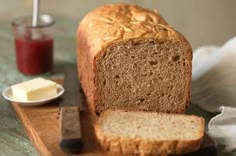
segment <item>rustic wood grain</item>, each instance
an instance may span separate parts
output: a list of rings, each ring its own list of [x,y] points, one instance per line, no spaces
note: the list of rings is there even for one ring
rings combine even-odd
[[[70,106],[68,107],[61,107],[60,114],[60,145],[63,151],[74,152],[78,152],[81,150],[82,146],[82,138],[80,120],[80,108],[77,106]]]
[[[73,65],[69,67],[65,68],[64,81],[63,85],[65,89],[64,95],[63,93],[62,98],[63,99],[60,104],[60,146],[63,151],[68,152],[79,152],[82,148],[83,143],[82,142],[81,128],[80,121],[80,108],[82,108],[82,102],[83,96],[78,78],[77,65]]]
[[[65,156],[73,154],[64,153],[61,149],[59,145],[60,139],[60,131],[59,124],[60,116],[59,103],[60,99],[57,99],[49,104],[37,107],[25,107],[21,106],[16,103],[12,103],[12,104],[27,132],[30,139],[33,143],[37,150],[41,156]],[[89,155],[104,156],[109,155],[116,156],[121,154],[116,154],[103,151],[100,147],[96,139],[94,132],[93,125],[97,119],[96,115],[90,112],[83,97],[82,101],[84,106],[85,106],[85,110],[80,113],[81,128],[81,132],[83,140],[83,147],[81,153],[77,155],[91,156]],[[211,139],[206,135],[202,144],[200,153],[190,154],[189,156],[193,155],[197,155],[207,153],[211,154],[215,152],[215,147],[213,147],[213,143]],[[56,81],[61,83],[63,81]]]
[[[64,155],[64,153],[60,151],[59,147],[57,147],[57,143],[59,145],[56,138],[58,138],[57,133],[59,136],[59,125],[58,120],[59,116],[58,111],[59,113],[59,108],[54,106],[57,106],[53,104],[52,104],[45,107],[22,107],[19,105],[13,102],[13,106],[20,118],[29,136],[30,140],[31,140],[38,151],[40,155],[44,156],[55,155]]]
[[[13,102],[13,106],[18,114],[30,138],[40,155],[45,156],[57,156],[70,155],[72,154],[65,153],[60,149],[59,142],[59,112],[58,101],[51,102],[51,104],[39,107],[23,107]],[[98,144],[94,133],[93,126],[94,122],[98,119],[87,110],[81,112],[81,129],[83,140],[84,145],[82,151],[79,155],[83,155],[87,156],[94,155],[105,155],[103,156],[110,155],[120,155],[116,154],[102,151],[102,150]],[[212,144],[212,140],[208,137],[206,137],[202,145],[202,149],[201,154],[207,153],[214,153],[215,149]],[[198,154],[192,154],[195,155],[200,155]]]
[[[51,104],[39,107],[23,107],[15,103],[12,104],[14,108],[19,116],[30,138],[40,155],[44,156],[65,155],[70,155],[65,153],[60,149],[59,142],[59,108],[57,104],[58,100],[51,103]],[[96,154],[98,155],[102,155],[105,153],[101,153],[101,150],[98,144],[97,144],[93,129],[93,122],[95,119],[89,114],[87,110],[81,112],[81,120],[83,141],[84,145],[82,151],[82,155],[92,155]]]
[[[72,107],[62,107],[60,112],[61,114],[60,122],[61,128],[60,126],[61,134],[61,140],[67,140],[77,138],[81,139],[81,126],[79,120],[80,122],[80,111],[78,107],[79,106],[73,106],[75,107],[70,106]],[[62,124],[63,123],[65,124]]]
[[[62,151],[59,145],[60,139],[59,121],[60,117],[59,103],[60,99],[57,99],[49,104],[37,107],[25,107],[21,106],[16,103],[12,103],[13,107],[17,113],[23,124],[27,132],[30,139],[33,143],[40,155],[45,156],[52,156],[57,155],[55,156],[71,155]],[[81,153],[78,155],[111,155],[107,152],[103,152],[100,147],[96,140],[93,128],[93,124],[95,123],[97,119],[95,115],[90,113],[85,104],[85,100],[83,100],[85,107],[84,111],[80,112],[81,122],[81,131],[83,139],[83,147]],[[59,81],[60,83],[63,81]]]

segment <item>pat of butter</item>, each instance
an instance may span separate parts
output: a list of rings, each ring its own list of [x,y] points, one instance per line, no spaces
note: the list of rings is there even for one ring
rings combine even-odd
[[[42,78],[36,78],[25,82],[14,85],[11,87],[12,91],[12,95],[16,98],[20,100],[27,101],[40,100],[52,97],[57,95],[57,87],[56,83],[49,80],[46,80]]]

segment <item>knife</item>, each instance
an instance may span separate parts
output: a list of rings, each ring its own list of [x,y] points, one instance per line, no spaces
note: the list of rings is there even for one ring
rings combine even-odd
[[[60,107],[60,146],[63,151],[72,153],[76,152],[80,152],[82,148],[82,137],[81,133],[80,116],[80,112],[82,109],[82,100],[81,87],[78,78],[77,68],[75,67],[70,67],[66,69],[64,79],[64,85],[65,91],[62,97],[62,100],[59,105]]]

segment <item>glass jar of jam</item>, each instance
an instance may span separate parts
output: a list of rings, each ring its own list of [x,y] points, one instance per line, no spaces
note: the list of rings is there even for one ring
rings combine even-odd
[[[51,72],[53,67],[53,33],[52,29],[55,22],[50,15],[41,15],[38,20],[38,22],[37,26],[32,26],[32,18],[30,17],[25,17],[14,20],[12,23],[13,30],[15,38],[15,45],[16,59],[18,70],[22,73],[26,75],[33,75]]]

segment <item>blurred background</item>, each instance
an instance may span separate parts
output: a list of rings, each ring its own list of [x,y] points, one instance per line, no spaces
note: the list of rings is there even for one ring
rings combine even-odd
[[[77,26],[83,16],[89,11],[93,9],[98,6],[108,3],[112,3],[123,2],[137,4],[147,8],[153,9],[157,9],[170,25],[185,35],[194,49],[202,45],[210,44],[221,45],[228,39],[236,34],[236,17],[235,19],[236,11],[235,7],[236,5],[236,0],[229,0],[225,1],[221,0],[180,0],[176,1],[172,0],[128,0],[101,0],[97,1],[91,0],[41,0],[41,13],[46,13],[54,15],[61,28],[63,33],[67,33],[64,30],[68,24],[70,28],[69,33],[75,34]],[[31,14],[32,10],[32,0],[0,0],[0,21],[2,22],[5,20],[10,20],[20,16],[27,15]],[[63,19],[61,18],[65,18],[63,26],[59,24]],[[69,23],[65,22],[67,18]]]

